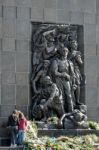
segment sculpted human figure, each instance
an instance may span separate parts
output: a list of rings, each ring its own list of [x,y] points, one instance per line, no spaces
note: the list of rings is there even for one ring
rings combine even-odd
[[[83,113],[80,111],[76,109],[71,113],[68,113],[63,115],[60,120],[60,124],[62,125],[64,129],[72,129],[77,128],[88,129],[89,127],[87,121],[87,116]]]
[[[71,55],[71,61],[73,62],[75,77],[75,83],[76,87],[75,85],[73,92],[75,93],[73,93],[74,97],[74,100],[76,105],[80,105],[81,104],[80,101],[80,86],[82,78],[80,71],[80,67],[83,63],[82,58],[81,60],[81,55],[80,51],[73,51]]]
[[[74,75],[74,73],[71,65],[67,58],[68,53],[68,49],[66,47],[62,47],[58,50],[59,56],[59,57],[53,61],[51,68],[52,70],[52,74],[55,81],[58,87],[62,92],[63,97],[64,101],[65,108],[66,106],[68,110],[68,112],[72,112],[73,110],[73,101],[72,97],[71,84],[72,81],[71,81]]]
[[[45,49],[43,51],[42,55],[43,59],[50,59],[56,54],[57,50],[55,43],[55,30],[49,30],[51,31],[47,31],[43,33],[43,36],[45,45]]]
[[[63,103],[62,96],[58,88],[55,83],[52,82],[50,77],[48,76],[44,76],[46,77],[42,78],[42,88],[43,86],[42,90],[41,94],[42,92],[42,98],[40,106],[43,112],[43,115],[47,117],[44,118],[48,117],[46,115],[49,108],[50,112],[51,110],[56,112],[56,113],[59,118],[62,117],[62,116],[64,113]],[[43,100],[43,105],[42,103]]]
[[[48,60],[44,60],[43,62],[43,66],[36,75],[36,76],[33,81],[32,83],[33,85],[33,89],[36,95],[37,94],[39,93],[40,95],[40,89],[41,91],[40,86],[40,80],[45,77],[48,73],[48,68],[50,64],[50,61]],[[38,81],[39,83],[39,88],[38,90],[37,83]]]

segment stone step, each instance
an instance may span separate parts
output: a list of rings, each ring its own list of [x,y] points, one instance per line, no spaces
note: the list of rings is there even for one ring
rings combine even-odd
[[[4,146],[6,147],[0,147],[0,150],[24,150],[24,147],[22,146],[12,147],[8,147]]]
[[[0,146],[5,146],[3,147],[8,146],[10,145],[10,138],[8,137],[1,137],[0,140]]]
[[[56,137],[61,136],[80,136],[85,135],[94,134],[98,136],[99,136],[99,130],[95,130],[81,129],[68,129],[70,130],[62,129],[49,129],[51,130],[47,129],[38,129],[38,135],[39,137],[44,136]]]

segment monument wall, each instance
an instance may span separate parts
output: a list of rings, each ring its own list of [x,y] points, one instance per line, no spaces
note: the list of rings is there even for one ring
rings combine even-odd
[[[30,84],[31,62],[31,44],[32,22],[63,23],[68,24],[79,25],[83,25],[83,31],[79,37],[83,36],[83,43],[81,40],[80,47],[83,51],[84,57],[84,74],[86,77],[86,86],[82,89],[85,89],[84,100],[87,105],[88,109],[88,115],[89,119],[98,121],[99,119],[99,77],[99,0],[0,0],[0,138],[7,136],[3,133],[6,132],[1,127],[3,122],[6,122],[7,118],[12,111],[16,108],[22,111],[27,115],[28,115],[30,111],[29,107],[31,102]]]

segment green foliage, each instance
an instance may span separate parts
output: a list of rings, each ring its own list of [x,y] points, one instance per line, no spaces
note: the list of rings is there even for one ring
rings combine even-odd
[[[92,129],[99,130],[99,123],[91,121],[88,121],[89,127]]]
[[[58,124],[59,119],[57,118],[59,117],[54,116],[56,117],[49,117],[47,121],[49,123]]]

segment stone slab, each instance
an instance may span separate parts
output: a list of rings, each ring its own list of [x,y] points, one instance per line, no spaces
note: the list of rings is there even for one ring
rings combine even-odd
[[[30,49],[30,41],[28,40],[16,40],[16,51],[21,52],[21,51],[24,52],[28,52]]]
[[[17,20],[16,25],[16,38],[19,39],[29,39],[30,37],[30,24],[31,26],[30,22],[29,22],[26,20]]]
[[[55,9],[49,8],[45,8],[44,11],[44,21],[47,22],[56,22],[57,20],[57,10]],[[65,19],[64,18],[64,20],[65,20]]]
[[[70,20],[71,24],[78,24],[82,25],[84,22],[84,14],[81,12],[71,12],[70,15]]]
[[[16,84],[19,85],[29,85],[29,74],[25,73],[16,73]]]
[[[57,10],[57,22],[62,23],[66,23],[70,21],[70,12],[64,9],[61,9]]]
[[[1,80],[2,84],[15,84],[15,76],[16,78],[15,72],[3,71],[2,72],[1,78],[2,82]]]
[[[18,86],[20,85],[16,86],[16,104],[18,105],[25,106],[23,105],[28,105],[29,97],[29,87],[27,86],[22,85],[24,86]]]
[[[3,33],[4,37],[15,37],[16,33],[16,20],[14,19],[9,19],[11,20],[7,19],[3,19]]]
[[[2,2],[4,6],[16,6],[16,0],[3,0]]]
[[[17,7],[17,19],[24,20],[29,20],[30,18],[30,8],[26,7]]]
[[[14,6],[4,6],[3,9],[3,18],[8,19],[15,19],[16,17],[16,7]]]
[[[57,6],[57,1],[56,0],[52,0],[48,1],[50,0],[45,0],[45,4],[44,2],[45,7],[43,8],[54,8],[54,10]]]
[[[16,72],[29,72],[29,55],[30,54],[26,53],[21,52],[23,53],[17,52],[16,55]]]
[[[32,0],[31,3],[31,7],[42,8],[44,8],[45,0]]]
[[[11,85],[7,84],[9,85],[5,84],[2,84],[1,87],[1,104],[6,105],[4,104],[9,105],[15,105],[15,85],[13,84]]]
[[[3,71],[15,71],[15,54],[12,52],[4,52],[2,53],[1,62],[1,66],[2,64],[1,69]]]
[[[3,145],[5,146],[0,147],[0,150],[24,150],[24,147],[23,146],[11,147],[7,146]],[[7,141],[5,140],[3,141],[1,142],[4,143]]]
[[[15,106],[13,105],[1,105],[0,108],[0,117],[7,117],[12,113],[15,108]]]
[[[60,0],[62,1],[58,0],[57,1],[57,9],[64,9],[68,11],[70,10],[71,6],[71,1],[69,0]]]
[[[99,29],[98,25],[97,28],[95,24],[85,24],[84,27],[84,43],[87,44],[95,44],[96,43],[96,39],[98,39],[99,37],[98,38],[99,34]],[[98,30],[98,35],[96,31],[96,30]]]
[[[37,20],[42,21],[43,20],[44,14],[43,8],[31,8],[31,20],[34,21],[39,21]]]
[[[15,51],[15,39],[13,38],[3,38],[2,43],[2,47],[3,51]]]
[[[38,130],[38,134],[39,138],[40,136],[44,136],[56,137],[61,136],[78,136],[82,135],[95,134],[98,136],[99,136],[99,130],[91,130],[85,129],[87,130],[83,129],[72,129],[68,130],[62,129],[50,129],[52,130],[42,129],[44,130],[41,129]]]
[[[84,23],[87,24],[95,24],[96,22],[96,15],[93,13],[84,13]]]

